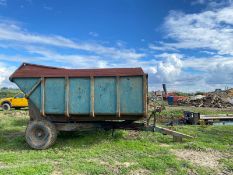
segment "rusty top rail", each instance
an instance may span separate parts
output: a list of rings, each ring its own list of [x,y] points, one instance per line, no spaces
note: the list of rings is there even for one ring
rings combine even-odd
[[[141,76],[145,75],[145,74],[142,69],[143,68],[111,68],[91,69],[69,69],[53,67],[46,66],[33,64],[25,63],[23,63],[10,77],[9,79],[11,80],[14,78],[26,78],[33,77],[31,78],[44,77],[81,77],[102,76]]]

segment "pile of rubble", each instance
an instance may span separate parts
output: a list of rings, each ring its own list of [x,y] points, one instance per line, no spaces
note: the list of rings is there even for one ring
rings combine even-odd
[[[218,108],[222,108],[233,107],[233,104],[231,100],[233,99],[233,97],[226,91],[222,91],[224,92],[212,92],[207,94],[207,95],[200,98],[189,98],[184,100],[180,100],[177,102],[179,106],[180,105],[186,105],[198,107],[207,107]]]

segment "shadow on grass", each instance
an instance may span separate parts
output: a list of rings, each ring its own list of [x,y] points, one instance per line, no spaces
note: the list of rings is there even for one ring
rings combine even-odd
[[[23,131],[13,130],[6,130],[4,131],[0,130],[0,149],[5,150],[11,151],[20,150],[24,150],[29,148],[25,147],[26,145],[26,143],[24,137],[24,133]]]
[[[159,133],[138,132],[140,133],[137,137],[133,137],[131,132],[128,136],[124,135],[124,131],[122,130],[116,130],[113,135],[111,129],[110,131],[106,131],[99,129],[97,130],[84,131],[80,132],[76,131],[68,132],[69,131],[63,132],[59,132],[57,138],[57,139],[55,144],[51,149],[55,148],[64,149],[68,147],[72,149],[75,148],[80,149],[84,149],[93,147],[99,144],[104,142],[108,142],[111,144],[120,140],[141,140],[141,139],[145,141],[152,142],[159,144],[164,144],[162,143],[170,144],[174,144],[174,142],[170,136],[163,135]],[[29,150],[31,149],[27,144],[25,140],[24,133],[24,131],[11,130],[5,131],[1,131],[0,129],[0,149],[9,150],[21,151],[22,150]],[[189,142],[188,140],[184,140],[183,143]]]
[[[124,138],[123,136],[123,132],[121,131],[115,131],[113,135],[111,131],[97,130],[89,130],[91,131],[73,132],[60,132],[57,139],[56,146],[60,148],[66,146],[64,147],[79,148],[83,148],[85,145],[85,148],[91,147],[96,145],[102,142],[109,141],[116,141]]]
[[[102,142],[107,141],[115,141],[123,138],[123,135],[121,131],[115,131],[115,133],[112,137],[112,132],[110,131],[98,130],[90,130],[92,131],[80,132],[61,132],[59,133],[56,141],[54,146],[50,149],[57,148],[62,148],[62,147],[66,148],[68,147],[73,148],[77,148],[82,149],[85,145],[85,149],[96,145]],[[0,149],[7,151],[16,151],[31,150],[31,149],[28,145],[25,140],[25,132],[23,131],[11,130],[6,131],[0,130]]]

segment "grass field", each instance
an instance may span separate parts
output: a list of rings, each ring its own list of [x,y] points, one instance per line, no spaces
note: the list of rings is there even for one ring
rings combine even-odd
[[[189,106],[191,107],[183,106],[165,106],[165,110],[162,111],[157,118],[157,121],[165,123],[174,119],[179,118],[183,116],[183,112],[186,111],[197,112],[201,114],[201,115],[205,115],[226,114],[233,114],[233,108],[211,108],[195,107]],[[151,107],[150,109],[152,110]]]
[[[116,131],[112,138],[111,132],[97,131],[81,133],[74,132],[70,133],[60,133],[56,143],[53,147],[47,150],[40,151],[32,150],[25,142],[24,137],[24,133],[28,120],[28,116],[27,111],[13,111],[6,112],[0,111],[0,174],[35,174],[33,175],[48,174],[56,175],[65,174],[129,174],[135,175],[164,174],[188,174],[192,175],[197,174],[233,174],[233,126],[179,126],[172,128],[197,137],[192,140],[187,140],[182,143],[175,143],[170,136],[165,136],[158,133],[146,132],[122,131]]]

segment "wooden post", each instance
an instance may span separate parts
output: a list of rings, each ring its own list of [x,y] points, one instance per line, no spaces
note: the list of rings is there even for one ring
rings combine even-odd
[[[182,137],[180,136],[173,136],[173,141],[176,142],[182,142]]]
[[[41,79],[41,115],[44,116],[45,116],[45,79],[43,76]]]

